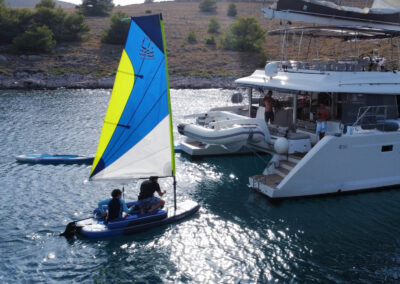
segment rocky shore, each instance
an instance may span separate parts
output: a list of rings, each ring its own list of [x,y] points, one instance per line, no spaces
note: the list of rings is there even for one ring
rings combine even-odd
[[[114,76],[99,77],[88,74],[53,74],[39,73],[15,72],[12,74],[0,74],[0,89],[57,89],[61,88],[72,89],[88,89],[113,88]],[[208,78],[195,76],[182,76],[170,75],[170,87],[174,89],[199,89],[214,88],[235,89],[234,81],[236,79],[232,77],[212,77]]]

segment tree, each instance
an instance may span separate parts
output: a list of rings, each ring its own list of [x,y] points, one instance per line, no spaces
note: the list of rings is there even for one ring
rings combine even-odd
[[[244,18],[239,16],[239,19],[229,27],[222,38],[221,42],[223,47],[228,50],[245,51],[259,51],[261,48],[261,46],[265,39],[265,32],[259,25],[255,17],[248,17]]]
[[[208,38],[206,38],[205,43],[208,45],[216,45],[216,43],[215,39],[213,35],[212,35]]]
[[[211,18],[210,18],[208,26],[208,33],[212,34],[216,34],[219,33],[220,25],[217,19],[218,18],[213,17]]]
[[[109,15],[113,8],[114,7],[113,0],[83,0],[82,5],[78,6],[80,10],[84,15],[89,16],[104,16]]]
[[[45,25],[52,30],[54,37],[57,41],[62,40],[64,33],[64,23],[67,15],[62,8],[55,9],[46,7],[41,7],[36,10],[33,16],[35,26],[41,26]]]
[[[192,44],[197,42],[196,34],[195,34],[194,30],[190,30],[187,36],[187,40],[189,43],[193,43]]]
[[[32,12],[28,9],[9,9],[4,5],[0,5],[0,44],[7,44],[12,43],[12,40],[17,36],[23,33],[30,26],[32,18]]]
[[[56,45],[56,41],[54,40],[52,31],[46,26],[41,26],[39,27],[34,27],[29,29],[22,34],[16,37],[13,41],[13,46],[15,49],[17,51],[25,53],[49,53],[53,51]]]
[[[85,23],[85,19],[83,15],[76,13],[72,13],[65,19],[64,24],[64,31],[60,38],[60,40],[65,41],[78,41],[82,40],[84,34],[88,32],[89,30],[89,26]]]
[[[236,17],[237,13],[237,9],[235,4],[233,3],[232,3],[228,6],[227,15],[231,17]]]
[[[48,8],[53,9],[55,8],[56,4],[53,0],[40,0],[42,1],[38,3],[35,7],[36,8],[40,8],[44,7]]]
[[[204,12],[215,13],[217,9],[217,5],[216,0],[202,0],[199,5],[199,8],[201,12]]]
[[[102,38],[102,42],[106,43],[115,44],[121,44],[121,45],[125,43],[128,33],[130,25],[130,21],[121,21],[121,19],[129,17],[128,15],[122,12],[115,12],[111,18],[110,27],[103,33]]]

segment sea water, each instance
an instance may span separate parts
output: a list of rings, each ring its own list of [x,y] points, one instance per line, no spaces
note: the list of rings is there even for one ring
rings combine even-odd
[[[51,282],[120,283],[132,282],[151,283],[215,283],[320,282],[371,283],[400,281],[400,189],[341,196],[290,200],[272,203],[264,196],[255,193],[248,187],[248,177],[263,171],[267,157],[249,156],[206,158],[194,161],[177,153],[178,202],[190,198],[202,205],[200,212],[185,221],[131,236],[117,237],[103,240],[67,239],[58,236],[68,222],[90,216],[98,201],[109,197],[111,190],[121,185],[87,182],[90,165],[33,165],[16,163],[14,155],[34,153],[80,154],[91,155],[95,153],[111,90],[3,91],[0,97],[0,283],[47,283]],[[229,105],[232,90],[172,90],[172,100],[175,141],[183,140],[176,130],[177,122],[190,122],[183,115],[203,112],[211,107]],[[167,190],[166,202],[172,204],[172,184],[170,180],[161,180],[161,188]],[[138,193],[138,183],[125,186],[128,200],[135,199]]]

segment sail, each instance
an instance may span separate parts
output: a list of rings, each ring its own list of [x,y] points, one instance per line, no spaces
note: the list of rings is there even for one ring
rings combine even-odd
[[[94,180],[109,180],[125,182],[138,178],[153,176],[173,176],[175,172],[174,147],[172,129],[172,122],[165,40],[162,16],[160,14],[138,17],[132,17],[129,31],[117,72],[107,112],[105,118],[96,154],[91,171],[90,178]]]

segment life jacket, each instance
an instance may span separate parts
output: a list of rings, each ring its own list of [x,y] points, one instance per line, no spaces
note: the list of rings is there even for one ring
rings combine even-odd
[[[119,199],[115,198],[113,198],[108,204],[108,210],[107,221],[111,221],[120,217],[121,207],[121,203]]]

